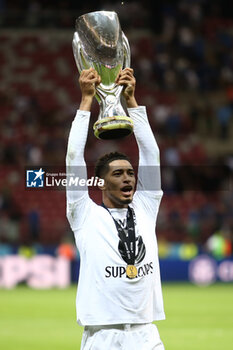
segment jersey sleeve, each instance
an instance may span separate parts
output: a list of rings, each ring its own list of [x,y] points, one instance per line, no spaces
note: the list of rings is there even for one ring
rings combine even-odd
[[[72,124],[68,140],[68,144],[66,158],[66,168],[67,180],[66,197],[67,205],[66,210],[67,214],[67,218],[73,231],[78,229],[88,212],[88,206],[91,200],[89,196],[86,182],[87,178],[87,173],[86,164],[84,158],[84,151],[86,143],[90,116],[90,112],[78,110]]]
[[[130,116],[133,120],[134,124],[134,133],[137,143],[139,150],[139,154],[138,175],[136,192],[134,196],[134,200],[140,199],[140,201],[147,211],[151,209],[157,211],[163,193],[161,189],[160,159],[160,154],[158,146],[150,126],[149,123],[145,106],[140,106],[135,108],[129,108],[128,111]]]

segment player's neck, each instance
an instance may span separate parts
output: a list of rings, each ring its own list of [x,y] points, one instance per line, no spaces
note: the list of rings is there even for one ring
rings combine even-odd
[[[113,208],[119,209],[124,208],[128,208],[128,204],[114,202],[110,200],[108,199],[110,198],[103,198],[103,202],[106,207],[110,209],[115,209]]]

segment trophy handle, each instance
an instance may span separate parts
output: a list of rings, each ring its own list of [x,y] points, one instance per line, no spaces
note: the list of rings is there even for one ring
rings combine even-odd
[[[74,35],[72,43],[73,51],[77,67],[79,71],[80,74],[81,72],[81,71],[88,68],[89,67],[85,67],[85,65],[83,63],[84,60],[82,59],[83,57],[79,36],[77,32],[75,32]]]
[[[127,38],[123,32],[122,33],[123,44],[124,52],[124,59],[122,67],[122,69],[130,67],[131,59],[130,55],[131,56],[129,43]]]

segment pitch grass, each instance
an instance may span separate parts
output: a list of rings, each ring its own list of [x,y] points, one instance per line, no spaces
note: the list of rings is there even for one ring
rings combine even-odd
[[[65,290],[49,290],[39,291],[20,286],[13,290],[0,290],[0,350],[79,350],[81,341],[82,329],[76,324],[75,301],[76,287],[73,286]],[[163,284],[163,292],[167,319],[157,323],[161,337],[164,342],[166,350],[232,350],[233,338],[233,285],[218,284],[208,287],[202,288],[187,284]]]

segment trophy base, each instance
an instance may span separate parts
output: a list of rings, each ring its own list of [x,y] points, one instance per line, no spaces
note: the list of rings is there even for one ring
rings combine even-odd
[[[133,132],[133,120],[130,118],[126,116],[111,116],[113,117],[109,117],[101,119],[96,122],[95,123],[93,127],[94,131],[94,135],[99,139],[106,140],[123,138],[129,135]]]

